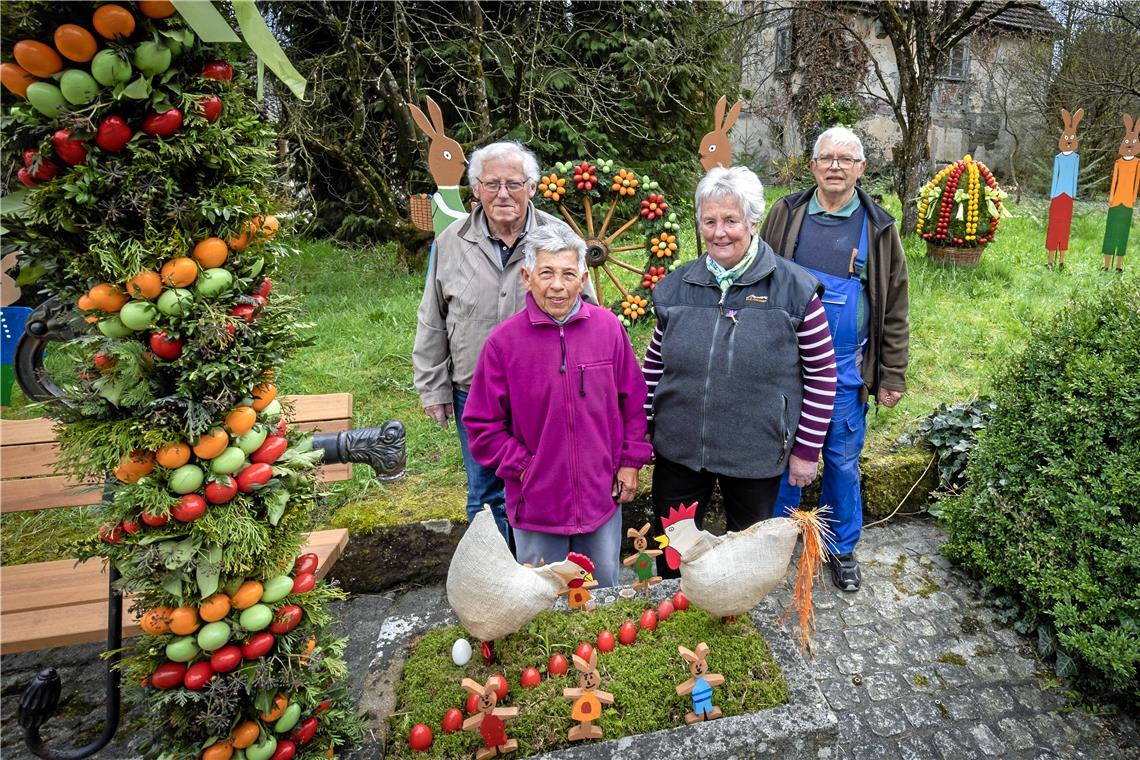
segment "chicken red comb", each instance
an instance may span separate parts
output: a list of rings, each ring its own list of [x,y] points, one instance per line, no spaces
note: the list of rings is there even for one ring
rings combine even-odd
[[[588,573],[593,573],[595,568],[593,561],[586,555],[576,552],[569,552],[566,558],[569,561],[580,566]]]
[[[685,506],[674,507],[670,509],[668,516],[662,518],[662,527],[665,528],[677,522],[688,519],[695,520],[698,502],[693,502],[691,505]]]

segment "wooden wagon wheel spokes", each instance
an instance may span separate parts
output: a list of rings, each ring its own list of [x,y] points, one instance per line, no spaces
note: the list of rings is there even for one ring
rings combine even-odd
[[[656,284],[676,263],[679,226],[676,213],[668,213],[669,207],[655,182],[628,169],[616,168],[612,160],[557,162],[553,169],[544,173],[538,185],[542,197],[556,208],[558,213],[586,244],[586,260],[599,303],[610,307],[627,327],[639,320],[652,316],[652,291]]]

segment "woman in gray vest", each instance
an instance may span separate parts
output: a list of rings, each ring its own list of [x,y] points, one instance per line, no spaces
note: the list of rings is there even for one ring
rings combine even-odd
[[[792,482],[804,486],[815,478],[820,450],[830,421],[836,382],[835,359],[818,280],[798,266],[778,256],[756,233],[764,209],[763,186],[755,174],[745,167],[711,169],[698,185],[695,197],[697,220],[708,253],[670,273],[655,289],[656,328],[646,355],[644,370],[649,391],[647,411],[653,422],[654,469],[653,499],[658,525],[671,507],[698,502],[697,521],[699,526],[715,487],[719,485],[729,530],[738,531],[770,517],[784,471]],[[659,560],[659,574],[676,576],[678,571]]]

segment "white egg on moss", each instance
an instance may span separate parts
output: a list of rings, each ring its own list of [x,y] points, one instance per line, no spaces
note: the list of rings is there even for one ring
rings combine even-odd
[[[455,641],[451,650],[451,656],[454,663],[458,666],[462,666],[466,664],[470,661],[472,654],[472,648],[470,644],[466,639],[460,638]]]

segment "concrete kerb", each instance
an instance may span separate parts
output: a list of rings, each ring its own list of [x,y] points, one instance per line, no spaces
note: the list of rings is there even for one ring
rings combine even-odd
[[[816,758],[820,749],[834,745],[838,739],[838,717],[832,712],[790,632],[778,625],[779,606],[768,597],[750,612],[750,618],[764,637],[789,686],[789,702],[777,708],[644,734],[589,743],[541,755],[552,760],[592,760],[599,758],[658,757],[675,756],[689,757],[746,758],[763,757]],[[406,614],[396,610],[382,621],[365,693],[388,695],[388,700],[367,706],[376,732],[383,736],[394,705],[394,685],[398,682],[405,659],[414,640],[431,629],[457,622],[444,600],[443,607],[419,604],[415,613]],[[665,581],[642,593],[639,598],[658,600],[672,597],[679,587],[678,581]],[[599,589],[593,597],[600,603],[611,603],[618,598],[612,589]],[[560,600],[553,609],[565,609],[565,600]]]

